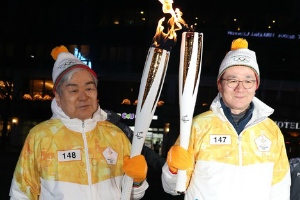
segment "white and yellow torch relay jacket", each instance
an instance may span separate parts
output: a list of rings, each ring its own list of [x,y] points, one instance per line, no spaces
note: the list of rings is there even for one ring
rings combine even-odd
[[[106,115],[99,107],[93,118],[83,121],[76,119],[69,119],[57,105],[54,98],[52,104],[53,118],[43,122],[32,129],[27,137],[14,173],[11,187],[10,194],[12,200],[38,200],[117,200],[121,198],[121,188],[124,172],[122,169],[124,156],[130,155],[130,142],[124,133],[117,127],[109,122],[105,121]],[[141,199],[146,191],[148,184],[145,180],[140,187],[133,187],[131,199]]]
[[[213,102],[210,111],[200,114],[193,119],[189,148],[194,151],[194,166],[187,170],[188,179],[185,200],[289,200],[290,182],[289,162],[287,157],[283,135],[278,127],[268,116],[272,114],[274,110],[256,98],[253,99],[254,109],[252,117],[239,136],[235,129],[226,118],[220,103],[220,96],[218,95]],[[170,172],[167,163],[163,167],[162,181],[164,190],[169,193],[175,195],[177,175]]]

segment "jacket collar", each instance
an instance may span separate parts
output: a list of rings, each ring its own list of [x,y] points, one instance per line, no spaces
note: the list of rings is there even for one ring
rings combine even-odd
[[[62,109],[57,105],[55,97],[52,101],[51,106],[52,111],[53,115],[52,115],[51,119],[58,119],[69,129],[78,132],[85,132],[93,130],[96,126],[98,121],[104,121],[107,119],[107,115],[98,105],[98,108],[96,112],[94,113],[92,118],[90,119],[82,120],[75,118],[72,119],[64,113]]]
[[[252,117],[249,123],[254,123],[258,121],[261,121],[273,114],[274,110],[275,109],[273,109],[258,99],[259,98],[254,97],[252,101],[253,105],[254,103],[254,108]],[[220,101],[221,97],[222,97],[220,93],[218,93],[218,94],[211,104],[210,108],[214,114],[215,114],[223,121],[227,121],[227,119],[222,108]]]

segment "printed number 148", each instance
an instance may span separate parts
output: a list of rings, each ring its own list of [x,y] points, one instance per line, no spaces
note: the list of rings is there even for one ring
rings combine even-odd
[[[67,156],[66,154],[66,153],[61,154],[64,156],[64,160],[66,157],[69,158],[76,158],[76,153],[74,152],[71,153],[72,152],[67,153]]]

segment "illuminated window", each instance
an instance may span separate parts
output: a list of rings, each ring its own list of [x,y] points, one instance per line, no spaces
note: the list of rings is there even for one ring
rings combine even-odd
[[[69,52],[71,52],[72,53],[84,63],[91,68],[92,68],[92,64],[90,59],[89,58],[89,47],[90,49],[89,45],[80,45],[80,49],[78,46],[79,45],[69,45],[68,48]]]
[[[4,82],[5,81],[0,80],[0,99],[4,99],[10,92],[10,95],[13,91],[13,83],[12,83],[8,81]]]
[[[52,96],[53,96],[53,92],[52,91],[53,87],[53,83],[52,80],[30,80],[30,93],[32,97],[36,95],[39,95],[43,97],[47,95]]]
[[[79,52],[78,48],[75,47],[74,51],[74,55],[78,58],[84,63],[91,68],[92,68],[92,64],[90,60],[86,58]]]

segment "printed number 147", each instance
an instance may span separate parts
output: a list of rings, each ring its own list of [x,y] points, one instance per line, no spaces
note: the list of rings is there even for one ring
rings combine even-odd
[[[225,143],[226,137],[214,137],[215,142],[217,143],[217,142],[221,143]]]

